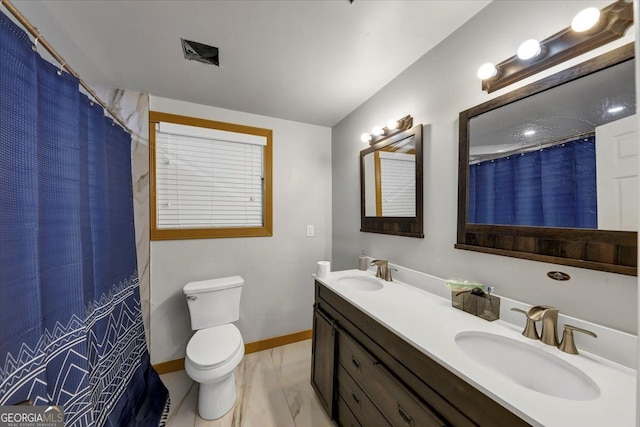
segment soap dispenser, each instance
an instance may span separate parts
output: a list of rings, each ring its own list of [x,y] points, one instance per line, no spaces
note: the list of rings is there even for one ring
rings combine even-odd
[[[364,271],[366,271],[368,267],[367,258],[365,255],[364,250],[362,250],[359,259],[359,270]]]

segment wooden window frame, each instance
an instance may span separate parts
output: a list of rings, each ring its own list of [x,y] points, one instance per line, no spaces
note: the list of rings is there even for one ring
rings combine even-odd
[[[150,240],[170,240],[216,238],[257,237],[267,237],[273,235],[273,223],[272,212],[273,208],[272,175],[273,130],[185,116],[153,111],[149,111],[149,115],[150,185]],[[261,136],[266,138],[267,143],[264,147],[264,175],[263,226],[259,227],[226,227],[204,228],[170,229],[157,229],[156,175],[156,124],[160,122],[164,122],[219,130]]]

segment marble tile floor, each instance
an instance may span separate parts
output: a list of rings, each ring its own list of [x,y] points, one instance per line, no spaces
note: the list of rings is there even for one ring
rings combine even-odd
[[[310,384],[311,352],[311,339],[246,355],[235,372],[237,397],[235,405],[228,413],[218,420],[204,420],[197,415],[198,384],[193,382],[184,370],[161,375],[162,380],[170,391],[171,405],[167,427],[329,427],[334,425],[324,412]]]

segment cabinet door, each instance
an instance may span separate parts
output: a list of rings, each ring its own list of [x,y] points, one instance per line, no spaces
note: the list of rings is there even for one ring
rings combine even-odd
[[[335,322],[319,309],[314,308],[312,352],[311,383],[327,413],[334,420],[334,406],[335,402],[334,393],[336,341],[337,336],[334,325]]]

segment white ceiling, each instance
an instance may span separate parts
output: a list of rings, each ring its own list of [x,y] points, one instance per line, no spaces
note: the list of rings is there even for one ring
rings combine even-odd
[[[69,0],[39,1],[13,0],[14,4],[88,83],[131,89],[163,97],[326,126],[333,126],[488,4],[491,0],[391,1],[342,0],[148,1],[93,1]],[[180,37],[220,47],[220,67],[184,60],[180,44]]]
[[[472,118],[470,122],[471,144],[471,154],[475,156],[487,154],[493,155],[507,151],[518,150],[565,139],[573,138],[577,135],[594,131],[598,126],[635,114],[636,110],[634,68],[634,60],[628,60],[622,63],[506,105]],[[625,107],[622,111],[613,113],[608,111],[611,107]],[[528,136],[523,133],[528,130],[535,131],[533,135]]]

